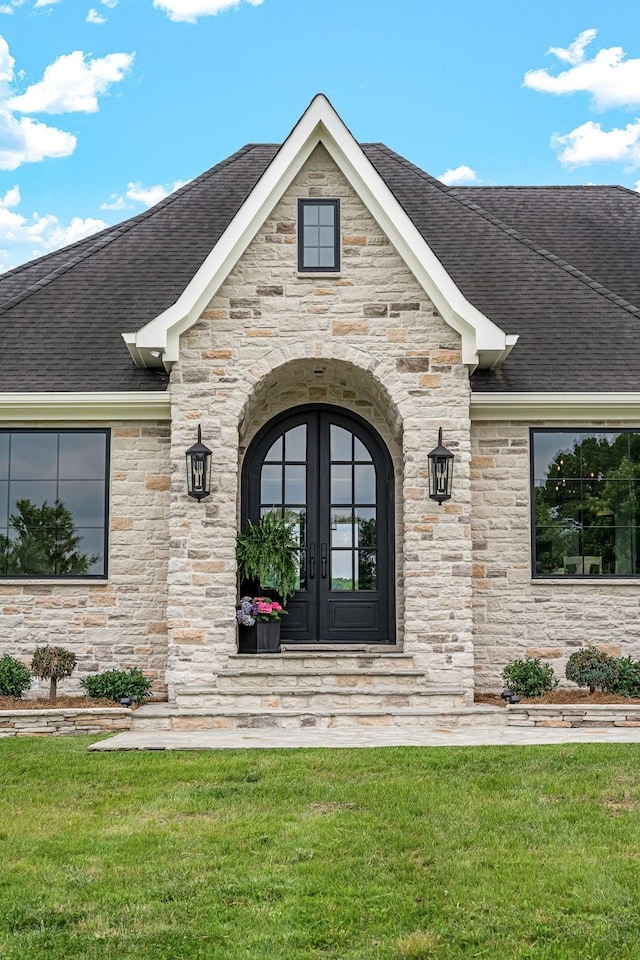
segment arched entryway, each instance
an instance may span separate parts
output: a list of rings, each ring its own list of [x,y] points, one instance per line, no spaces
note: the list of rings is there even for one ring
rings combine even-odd
[[[286,607],[290,615],[283,619],[281,638],[285,643],[393,643],[395,639],[394,546],[394,484],[391,457],[381,437],[364,419],[338,406],[314,404],[295,408],[274,418],[259,431],[247,450],[242,471],[242,524],[257,520],[269,510],[284,512],[296,521],[300,539],[300,567],[299,588]]]

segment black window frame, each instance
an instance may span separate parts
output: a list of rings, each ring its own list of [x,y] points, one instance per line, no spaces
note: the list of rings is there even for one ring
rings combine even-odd
[[[339,199],[315,198],[298,198],[298,221],[297,225],[298,239],[298,271],[302,273],[340,273],[340,203]],[[334,210],[334,264],[330,266],[305,266],[304,261],[304,208],[309,206],[332,206]]]
[[[35,580],[46,580],[62,582],[79,581],[104,581],[108,579],[109,573],[109,541],[110,519],[109,511],[110,495],[111,455],[111,429],[99,427],[72,428],[60,427],[0,427],[0,435],[9,434],[39,434],[44,435],[57,434],[96,434],[103,435],[105,439],[104,507],[103,554],[104,559],[103,572],[90,574],[12,574],[0,572],[0,581],[10,580],[17,582]],[[7,509],[10,516],[11,504]]]
[[[640,428],[632,427],[589,426],[584,424],[577,424],[572,426],[552,427],[529,427],[529,446],[530,478],[529,482],[530,504],[531,576],[533,580],[553,581],[555,583],[589,581],[595,583],[606,581],[640,580],[640,573],[565,573],[561,574],[553,573],[537,573],[536,527],[535,466],[535,454],[534,439],[536,434],[574,434],[578,433],[593,434],[633,434],[640,437]]]

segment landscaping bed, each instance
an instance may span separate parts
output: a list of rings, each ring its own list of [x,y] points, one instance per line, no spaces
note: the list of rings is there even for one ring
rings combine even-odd
[[[122,709],[121,705],[110,700],[104,699],[94,699],[84,696],[58,696],[55,701],[44,698],[29,699],[0,696],[0,711],[29,710],[45,710],[70,708],[77,709],[83,709],[99,707],[115,707]]]
[[[596,691],[592,694],[585,690],[569,690],[561,689],[549,692],[537,697],[521,697],[521,704],[561,705],[566,704],[586,705],[621,704],[640,707],[640,698],[625,697],[615,694]],[[490,694],[478,694],[474,697],[476,703],[482,703],[505,707],[507,702],[497,693]]]

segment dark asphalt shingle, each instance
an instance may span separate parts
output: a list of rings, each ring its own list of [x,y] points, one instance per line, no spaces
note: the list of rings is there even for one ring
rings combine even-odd
[[[583,391],[636,390],[640,381],[640,356],[636,347],[640,308],[640,278],[636,272],[640,242],[640,196],[618,187],[500,188],[448,188],[381,144],[367,144],[363,150],[468,300],[506,331],[521,337],[502,370],[495,374],[478,372],[471,378],[474,391]],[[0,276],[1,380],[3,391],[164,390],[168,379],[163,373],[136,368],[124,344],[121,332],[136,330],[172,304],[189,282],[277,152],[278,144],[248,145],[145,213],[64,249]]]

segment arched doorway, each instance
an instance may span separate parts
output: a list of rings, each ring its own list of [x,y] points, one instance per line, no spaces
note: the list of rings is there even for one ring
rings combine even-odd
[[[365,420],[341,408],[328,405],[308,405],[288,411],[271,420],[254,438],[245,457],[242,475],[242,525],[274,509],[295,519],[300,539],[300,565],[299,588],[286,606],[290,615],[282,620],[281,641],[288,643],[394,643],[395,631],[393,468],[390,455],[380,436]]]

